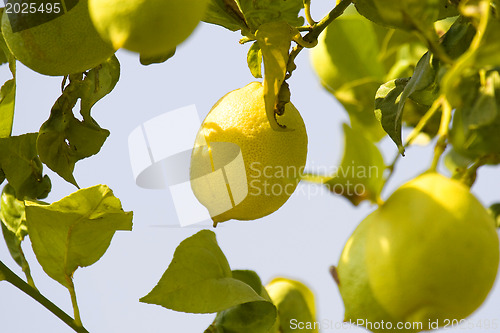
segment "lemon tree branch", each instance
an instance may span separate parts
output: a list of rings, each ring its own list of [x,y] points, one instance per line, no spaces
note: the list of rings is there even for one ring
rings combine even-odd
[[[84,327],[79,325],[67,314],[44,296],[36,289],[31,286],[24,281],[8,268],[4,263],[0,261],[0,271],[6,281],[10,283],[17,288],[23,292],[31,297],[60,319],[70,327],[77,333],[89,333]]]
[[[320,34],[325,30],[328,25],[341,15],[342,15],[345,10],[352,2],[352,0],[342,0],[320,21],[312,25],[312,27],[308,28],[308,32],[303,38],[304,42],[312,46],[317,45],[317,40]],[[289,73],[286,78],[288,79],[293,71],[296,67],[294,63],[295,59],[305,46],[298,43],[292,50],[289,57],[288,64],[287,68]],[[303,3],[309,2],[307,0]],[[307,10],[306,15],[307,17]]]

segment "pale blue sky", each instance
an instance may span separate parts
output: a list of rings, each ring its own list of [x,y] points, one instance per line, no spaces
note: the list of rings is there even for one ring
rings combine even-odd
[[[116,233],[108,251],[100,261],[88,268],[78,270],[75,275],[75,283],[83,322],[91,333],[124,332],[203,332],[215,316],[178,313],[156,306],[139,303],[138,299],[152,289],[169,264],[176,246],[185,238],[197,232],[199,228],[172,228],[178,222],[168,190],[145,190],[136,186],[130,167],[127,144],[129,132],[144,122],[167,111],[193,104],[203,118],[215,102],[227,92],[241,87],[254,80],[246,66],[246,55],[249,45],[238,45],[239,35],[213,25],[201,24],[192,37],[179,48],[176,56],[165,64],[143,67],[135,54],[119,51],[118,56],[122,66],[121,78],[115,90],[94,107],[93,115],[100,125],[112,131],[100,154],[76,164],[75,177],[82,188],[101,183],[107,184],[122,201],[124,209],[134,211],[134,231]],[[346,200],[311,185],[300,184],[298,190],[278,212],[259,220],[248,222],[227,221],[215,230],[219,243],[233,269],[251,269],[256,271],[266,283],[276,276],[285,276],[301,280],[312,288],[317,297],[318,319],[338,324],[343,320],[343,305],[336,286],[328,273],[328,267],[337,262],[345,242],[356,226],[374,207],[367,204],[355,208]],[[298,67],[290,81],[293,102],[304,118],[309,136],[308,166],[326,167],[338,165],[342,154],[342,138],[341,125],[347,118],[334,99],[322,89],[310,66],[308,52],[304,51],[297,60]],[[48,117],[52,105],[60,93],[60,79],[40,75],[18,65],[18,94],[14,134],[35,132]],[[40,332],[55,333],[72,332],[67,326],[38,304],[4,281],[0,286],[0,321],[3,332]],[[69,296],[65,288],[46,276],[37,262],[27,239],[24,246],[35,281],[41,292],[71,315],[72,310]],[[432,156],[432,147],[408,149],[386,191],[385,197],[398,185],[426,169]],[[499,200],[500,177],[498,169],[486,168],[480,172],[474,190],[485,205]],[[471,322],[499,320],[500,289],[497,285],[484,305],[470,318]],[[48,200],[55,201],[77,190],[46,168],[54,186]],[[331,1],[313,1],[313,14],[317,20],[328,11]],[[10,257],[5,245],[0,244],[0,259],[18,274],[23,274]],[[388,140],[384,140],[381,145],[387,160],[392,160],[397,148]],[[0,70],[0,82],[9,77],[5,65]],[[481,332],[477,328],[470,330],[454,329],[449,332]],[[364,332],[358,327],[339,331]],[[498,328],[484,332],[500,332]],[[334,332],[332,328],[322,332]]]

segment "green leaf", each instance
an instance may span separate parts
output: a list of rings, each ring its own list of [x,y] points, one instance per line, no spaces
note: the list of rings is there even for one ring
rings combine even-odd
[[[241,304],[222,311],[218,313],[212,327],[226,333],[278,333],[277,309],[272,303],[270,298],[266,290],[262,284],[260,277],[253,271],[247,270],[232,270],[233,278],[237,279],[252,287],[254,291],[267,301],[260,301]]]
[[[441,44],[443,48],[446,52],[452,59],[456,59],[466,52],[469,47],[471,42],[476,34],[476,30],[469,20],[462,16],[460,16],[452,25],[445,34],[442,38]]]
[[[110,133],[107,129],[102,129],[90,115],[91,109],[95,103],[112,91],[119,79],[120,67],[117,59],[114,55],[104,63],[89,71],[83,79],[77,76],[70,76],[70,83],[65,89],[52,108],[50,118],[41,126],[37,142],[37,147],[40,158],[47,166],[73,185],[78,186],[73,174],[75,165],[79,160],[89,157],[98,153]],[[83,121],[78,120],[73,113],[73,108],[76,104],[78,99],[81,99],[81,113]]]
[[[120,78],[120,64],[116,56],[114,55],[107,60],[107,61],[93,69],[89,70],[82,82],[78,81],[76,82],[81,85],[80,90],[78,94],[81,100],[81,110],[80,112],[85,122],[89,122],[90,123],[95,122],[90,115],[91,109],[97,102],[108,94],[113,90]]]
[[[388,86],[385,85],[377,92],[375,104],[376,111],[375,112],[377,118],[381,122],[382,126],[390,136],[396,144],[401,154],[404,154],[404,148],[402,144],[401,130],[403,118],[403,112],[405,104],[408,98],[417,92],[421,93],[415,99],[423,104],[431,105],[435,98],[437,98],[437,93],[434,94],[435,88],[433,84],[436,76],[436,72],[431,65],[431,54],[428,52],[420,59],[410,80],[405,84],[398,84],[397,80]],[[401,94],[396,96],[400,89],[403,88]],[[388,91],[387,88],[393,88]],[[402,83],[405,81],[398,81]]]
[[[473,164],[473,160],[463,155],[458,152],[452,147],[445,155],[443,161],[445,166],[451,173],[453,177],[462,173],[469,167]]]
[[[10,52],[0,32],[0,64],[7,62],[9,62],[9,67],[13,78],[4,83],[0,90],[0,138],[4,138],[11,135],[14,115],[16,88],[16,71],[15,58]]]
[[[383,158],[379,150],[375,144],[358,131],[351,129],[346,123],[343,126],[345,141],[344,146],[344,153],[341,164],[337,169],[334,175],[326,176],[321,176],[309,174],[304,175],[302,179],[310,182],[323,184],[332,192],[343,196],[356,205],[365,200],[369,200],[375,203],[379,201],[379,197],[384,183],[383,175],[385,170],[385,166]]]
[[[304,21],[303,17],[299,17],[299,13],[303,6],[303,0],[236,0],[240,8],[251,31],[255,31],[260,28],[261,25],[267,23],[284,21],[293,27],[303,26]]]
[[[211,313],[218,312],[239,304],[258,301],[265,301],[249,285],[232,277],[231,271],[226,258],[216,242],[215,234],[207,230],[203,230],[182,241],[176,250],[172,261],[158,283],[149,294],[140,299],[141,302],[159,305],[177,311],[196,313]]]
[[[7,46],[4,39],[2,34],[0,32],[0,65],[8,62],[8,60],[10,55],[10,51]],[[0,17],[2,17],[4,11],[4,7],[0,8]]]
[[[0,138],[4,138],[10,136],[12,129],[15,105],[16,83],[15,79],[10,79],[4,83],[0,90]]]
[[[473,105],[470,106],[470,109],[465,111],[466,123],[469,128],[474,129],[490,124],[494,121],[496,117],[500,115],[497,104],[495,88],[500,89],[500,76],[498,72],[492,72],[492,74],[487,77],[483,85],[479,88],[478,95]]]
[[[37,133],[24,134],[24,135],[5,138],[0,138],[0,167],[3,171],[7,179],[14,189],[18,199],[31,198],[29,199],[42,198],[47,196],[51,189],[51,182],[47,175],[43,176],[43,167],[37,155],[36,145]]]
[[[251,270],[233,270],[232,273],[232,277],[245,283],[251,287],[257,294],[261,295],[263,287],[262,282],[260,278],[257,273]]]
[[[383,174],[385,170],[385,166],[383,158],[379,150],[374,143],[367,139],[363,134],[351,129],[348,125],[344,124],[343,126],[345,141],[344,145],[345,149],[341,164],[335,176],[325,184],[330,191],[340,194],[347,198],[355,205],[359,204],[362,200],[369,200],[372,202],[377,202],[384,183]]]
[[[40,158],[48,167],[57,173],[67,181],[77,186],[76,180],[74,179],[73,172],[76,162],[83,159],[98,153],[104,142],[109,135],[109,131],[101,128],[95,123],[81,121],[74,117],[71,108],[74,104],[69,104],[64,95],[63,98],[58,100],[52,109],[50,118],[41,126],[37,142],[37,147]],[[76,99],[71,102],[76,103]]]
[[[279,333],[275,326],[277,315],[277,310],[271,301],[257,301],[239,305],[228,309],[218,313],[214,323],[215,327],[220,328],[222,332],[229,333]]]
[[[382,126],[387,133],[396,144],[401,154],[404,154],[404,149],[401,135],[402,117],[398,115],[400,97],[406,86],[410,80],[410,78],[403,78],[390,81],[382,85],[376,93],[375,102],[375,115]]]
[[[299,33],[298,30],[292,27],[285,21],[267,23],[260,26],[256,33],[257,42],[262,53],[263,58],[265,75],[263,84],[264,88],[264,96],[266,113],[272,129],[278,131],[286,130],[277,123],[275,117],[275,112],[277,108],[278,100],[278,96],[286,76],[288,62],[289,56],[289,52],[293,38]]]
[[[5,179],[5,175],[2,169],[0,169],[0,184],[1,184],[3,183]]]
[[[492,164],[496,164],[495,160],[500,160],[500,121],[500,104],[499,100],[500,92],[500,74],[497,70],[486,73],[482,80],[478,74],[466,77],[460,77],[460,81],[450,93],[454,98],[452,106],[456,108],[453,119],[452,127],[450,131],[450,141],[455,149],[461,154],[472,159],[488,156]]]
[[[0,34],[0,65],[4,64],[8,62],[8,54],[11,52],[7,53],[6,52],[6,45],[2,34]],[[3,10],[5,8],[0,8],[0,17],[2,16]]]
[[[490,213],[493,217],[495,220],[497,229],[498,228],[500,228],[500,203],[495,203],[489,207],[489,211]]]
[[[210,0],[207,7],[204,18],[202,20],[207,23],[215,24],[226,28],[232,31],[236,31],[242,29],[246,29],[248,28],[243,15],[240,10],[237,3],[233,0]]]
[[[166,62],[166,61],[174,56],[176,52],[176,48],[175,47],[172,51],[164,55],[151,57],[140,55],[140,63],[145,66],[153,64],[158,64]]]
[[[26,259],[22,250],[21,244],[21,240],[16,236],[16,234],[11,231],[7,228],[5,224],[0,223],[5,242],[11,256],[16,263],[24,270],[29,267],[28,263]]]
[[[2,192],[0,200],[0,218],[3,223],[7,229],[12,232],[21,242],[28,233],[26,223],[25,206],[24,201],[18,200],[15,193],[14,189],[10,184],[6,184]]]
[[[260,47],[258,42],[254,42],[250,48],[247,56],[247,60],[248,66],[252,74],[255,78],[262,78],[262,62],[263,60],[262,51]]]
[[[34,252],[41,266],[50,277],[68,288],[72,283],[72,276],[78,267],[87,267],[99,260],[106,251],[114,235],[117,230],[132,230],[132,212],[124,212],[119,200],[106,185],[98,185],[90,188],[79,190],[57,202],[48,205],[44,205],[34,202],[26,201],[26,217],[30,238]]]
[[[11,256],[14,260],[22,269],[25,273],[30,284],[34,287],[34,283],[31,276],[29,265],[22,249],[21,244],[28,232],[26,223],[25,206],[24,202],[17,199],[13,188],[10,184],[6,184],[2,192],[0,203],[0,222],[5,242]]]
[[[483,37],[479,46],[476,51],[476,55],[474,65],[477,68],[482,68],[489,69],[500,66],[500,43],[498,42],[500,39],[500,20],[494,17],[490,17],[485,33]]]

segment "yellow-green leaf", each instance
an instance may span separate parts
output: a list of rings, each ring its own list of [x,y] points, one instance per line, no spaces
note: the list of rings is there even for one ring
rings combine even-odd
[[[326,176],[321,176],[305,174],[302,179],[310,182],[323,184],[332,192],[343,196],[356,205],[365,200],[377,203],[384,183],[383,175],[385,168],[383,157],[376,145],[360,132],[352,129],[346,124],[343,125],[345,138],[344,155],[341,163],[334,175]]]
[[[171,310],[194,313],[215,313],[243,303],[266,300],[260,296],[247,284],[233,277],[227,260],[217,243],[214,233],[208,230],[203,230],[182,241],[176,250],[172,261],[158,283],[149,294],[140,299],[141,302],[163,306]]]
[[[298,34],[297,30],[284,21],[273,22],[262,24],[256,32],[257,41],[262,53],[264,64],[264,95],[266,112],[271,126],[274,130],[283,130],[276,121],[275,117],[275,113],[279,91],[284,81],[287,70],[287,66],[289,57],[289,52],[293,38]]]
[[[63,285],[69,287],[69,282],[78,267],[87,267],[99,260],[106,251],[114,235],[117,230],[132,230],[132,212],[124,212],[119,199],[115,197],[110,189],[104,185],[98,185],[90,188],[80,190],[50,205],[45,205],[34,202],[26,201],[26,219],[33,249],[38,260],[44,270],[49,276]]]
[[[233,278],[237,279],[251,286],[254,291],[265,299],[266,301],[249,302],[235,306],[223,311],[219,312],[211,327],[212,330],[217,329],[226,333],[279,333],[279,321],[277,317],[277,311],[259,277],[254,271],[246,270],[232,270]]]
[[[258,42],[254,42],[250,48],[247,56],[247,60],[248,66],[252,74],[255,78],[262,78],[262,51],[259,46]]]
[[[46,197],[50,191],[51,187],[51,183],[49,177],[43,174],[43,167],[37,155],[36,145],[37,133],[29,133],[18,136],[14,136],[6,138],[0,138],[0,169],[2,169],[7,179],[14,189],[18,199],[23,199],[28,198],[33,199]]]

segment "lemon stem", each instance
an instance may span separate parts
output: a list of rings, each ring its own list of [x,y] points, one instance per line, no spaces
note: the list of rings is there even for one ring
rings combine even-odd
[[[311,6],[311,0],[304,0],[304,7],[306,19],[308,23],[312,26],[314,26],[316,23],[313,19],[311,15],[311,9],[310,4]]]
[[[438,133],[439,136],[436,144],[434,152],[434,156],[429,171],[434,172],[436,171],[440,158],[444,152],[446,148],[449,129],[449,125],[451,120],[452,109],[449,103],[446,98],[442,98],[442,112],[441,121]]]

